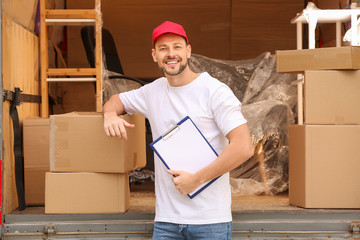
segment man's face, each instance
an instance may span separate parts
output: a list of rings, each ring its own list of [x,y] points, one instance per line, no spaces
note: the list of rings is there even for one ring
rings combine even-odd
[[[186,68],[188,63],[188,59],[191,55],[191,46],[186,44],[186,40],[182,37],[178,35],[174,34],[164,34],[158,38],[152,51],[153,60],[158,63],[160,70],[165,74],[169,76],[175,76],[179,74]]]

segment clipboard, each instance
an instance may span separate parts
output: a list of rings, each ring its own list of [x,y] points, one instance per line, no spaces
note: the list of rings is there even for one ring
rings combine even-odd
[[[216,159],[219,156],[188,115],[163,135],[150,144],[151,147],[166,167],[168,169],[187,171],[187,172],[194,173],[208,165]],[[216,178],[201,185],[192,192],[188,194],[190,200],[204,190],[218,178]]]

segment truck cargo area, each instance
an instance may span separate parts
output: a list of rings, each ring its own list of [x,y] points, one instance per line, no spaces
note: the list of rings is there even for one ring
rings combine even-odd
[[[28,207],[22,211],[15,210],[5,216],[3,232],[3,239],[151,239],[152,234],[155,204],[155,197],[153,189],[153,184],[149,182],[138,185],[131,185],[130,206],[129,210],[122,214],[44,214],[44,207]],[[233,239],[359,239],[359,228],[360,210],[348,209],[307,209],[290,205],[287,191],[273,196],[232,196],[233,222]]]
[[[360,37],[358,24],[358,43],[354,43],[356,34],[352,34],[351,43],[340,40],[351,30],[350,22],[360,19],[360,0],[270,0],[252,1],[230,0],[165,1],[59,0],[0,0],[1,29],[0,34],[0,89],[3,95],[3,102],[0,106],[0,132],[2,143],[0,151],[0,240],[131,239],[152,239],[155,211],[154,174],[142,173],[134,177],[132,173],[144,169],[154,172],[154,153],[149,144],[154,141],[148,119],[137,114],[122,116],[138,127],[128,131],[128,141],[109,140],[105,133],[102,112],[103,104],[114,94],[139,88],[164,75],[151,58],[151,30],[162,21],[173,20],[184,25],[191,40],[192,54],[188,64],[195,73],[206,72],[229,86],[241,103],[241,110],[247,121],[255,149],[253,157],[230,172],[233,223],[232,239],[278,240],[305,239],[323,240],[360,239],[360,156],[357,152],[360,136]],[[337,12],[329,19],[327,15],[331,9]],[[311,19],[308,11],[314,11]]]

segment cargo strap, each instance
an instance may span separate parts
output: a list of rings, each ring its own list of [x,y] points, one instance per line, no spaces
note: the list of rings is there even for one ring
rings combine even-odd
[[[14,145],[15,167],[15,178],[18,198],[19,210],[25,210],[25,200],[24,177],[24,161],[22,151],[22,137],[20,127],[19,118],[17,110],[17,106],[19,106],[21,102],[41,102],[41,97],[27,94],[21,94],[20,88],[15,88],[14,92],[6,90],[3,91],[3,100],[9,100],[11,103],[10,111],[10,115],[12,119],[13,124],[14,140]]]
[[[28,102],[37,103],[41,103],[41,96],[35,95],[25,94],[21,93],[21,92],[20,88],[15,88],[15,91],[3,90],[3,101],[8,100],[12,102],[15,101],[17,107],[18,106],[19,106],[21,102]]]

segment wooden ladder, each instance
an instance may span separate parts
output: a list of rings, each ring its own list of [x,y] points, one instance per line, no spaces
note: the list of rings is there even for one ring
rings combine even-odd
[[[48,97],[49,93],[48,82],[96,82],[96,111],[101,113],[102,107],[102,96],[101,91],[102,87],[101,83],[102,71],[102,40],[101,36],[102,32],[101,3],[101,0],[95,0],[95,9],[47,9],[46,4],[47,0],[40,0],[40,53],[41,75],[41,117],[46,118],[49,116],[49,101]],[[95,68],[49,68],[48,41],[48,25],[64,25],[68,26],[73,25],[95,25]]]

